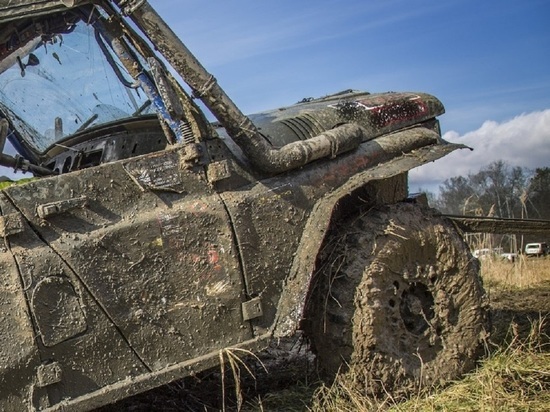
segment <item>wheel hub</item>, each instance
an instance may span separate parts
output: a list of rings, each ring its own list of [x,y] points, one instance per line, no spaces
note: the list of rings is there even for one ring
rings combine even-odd
[[[433,306],[434,306],[434,299],[432,294],[426,286],[422,284],[412,284],[407,290],[403,291],[399,308],[401,317],[407,330],[415,335],[419,335],[429,328],[429,323],[435,314]]]

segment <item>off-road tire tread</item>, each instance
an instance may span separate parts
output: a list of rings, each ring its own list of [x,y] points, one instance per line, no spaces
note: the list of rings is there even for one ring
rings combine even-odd
[[[473,367],[479,355],[483,353],[483,342],[489,327],[486,301],[479,274],[479,262],[472,257],[466,244],[451,222],[443,218],[435,211],[415,204],[401,203],[379,206],[365,214],[349,218],[334,230],[319,257],[318,268],[306,310],[306,331],[317,354],[319,367],[326,376],[334,377],[338,371],[346,374],[367,393],[376,395],[390,391],[395,395],[409,393],[422,385],[439,384],[458,377]],[[407,329],[402,313],[409,313],[406,302],[417,303],[426,301],[424,308],[410,317],[409,326],[415,333]],[[431,313],[427,306],[433,296],[433,318],[425,324],[417,318]]]

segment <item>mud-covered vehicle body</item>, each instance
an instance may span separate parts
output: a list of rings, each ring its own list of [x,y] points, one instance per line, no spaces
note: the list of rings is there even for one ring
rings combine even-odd
[[[0,252],[0,409],[8,411],[35,410],[88,410],[217,365],[226,351],[258,351],[274,339],[305,328],[329,373],[342,364],[368,361],[375,365],[365,377],[365,388],[455,377],[475,362],[485,319],[477,265],[451,224],[431,211],[407,201],[407,171],[461,147],[442,141],[437,118],[445,109],[435,97],[421,93],[374,94],[348,91],[247,117],[240,112],[215,81],[145,1],[0,1],[0,143],[11,142],[18,154],[2,153],[2,165],[32,172],[37,179],[5,188],[0,194],[0,229],[4,242]],[[196,103],[200,99],[218,120],[210,124]],[[177,73],[188,84],[183,88],[170,73]]]

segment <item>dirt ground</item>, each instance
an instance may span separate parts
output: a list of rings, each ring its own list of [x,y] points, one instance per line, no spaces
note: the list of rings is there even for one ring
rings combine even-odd
[[[525,337],[529,333],[532,323],[544,317],[548,320],[544,324],[543,334],[550,337],[550,281],[539,285],[535,288],[502,290],[487,290],[490,301],[493,328],[491,336],[491,340],[496,344],[500,344],[516,331],[521,337]]]
[[[318,381],[313,357],[309,351],[305,340],[299,336],[288,340],[263,352],[260,356],[263,365],[253,359],[248,359],[248,364],[256,378],[251,378],[245,370],[241,371],[241,390],[245,403],[254,403],[254,407],[245,407],[245,410],[262,410],[258,406],[258,399],[278,398],[284,391],[294,403],[292,410],[300,410],[300,405],[305,409]],[[111,412],[118,411],[141,412],[149,411],[206,412],[222,410],[222,375],[218,367],[194,377],[187,378],[151,391],[97,410],[96,412]],[[501,346],[515,336],[526,337],[529,333],[532,323],[543,317],[550,319],[550,281],[535,288],[510,290],[488,289],[492,322],[491,344],[495,347]],[[235,411],[237,403],[233,378],[228,370],[225,377],[226,411]],[[550,321],[546,321],[542,333],[550,337]],[[264,411],[287,410],[269,407],[269,401],[262,406]]]

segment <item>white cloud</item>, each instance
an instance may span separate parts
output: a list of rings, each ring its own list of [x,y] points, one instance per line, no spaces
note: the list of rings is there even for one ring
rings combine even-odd
[[[461,135],[454,131],[446,132],[443,137],[447,141],[464,144],[474,149],[473,151],[467,150],[458,150],[444,158],[411,171],[410,175],[411,187],[415,188],[422,187],[432,189],[448,178],[461,175],[465,176],[471,173],[475,173],[484,167],[497,160],[503,160],[514,167],[518,166],[531,169],[550,166],[550,108],[543,111],[539,111],[520,115],[510,120],[499,123],[491,120],[485,121],[479,129]]]

